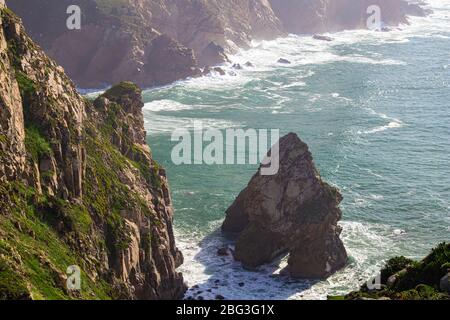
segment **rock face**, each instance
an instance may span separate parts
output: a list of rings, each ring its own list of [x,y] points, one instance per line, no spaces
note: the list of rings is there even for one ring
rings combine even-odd
[[[146,5],[151,1],[135,1],[127,0],[120,4],[111,4],[107,1],[83,0],[76,1],[66,0],[47,0],[30,3],[29,1],[15,0],[8,2],[9,7],[21,16],[33,39],[39,43],[50,56],[63,66],[70,77],[81,87],[99,87],[125,80],[131,80],[141,86],[149,87],[168,83],[198,74],[197,62],[192,51],[173,39],[166,36],[162,37],[160,32],[152,27],[152,13]],[[67,7],[74,4],[78,5],[83,13],[81,30],[68,30],[66,20],[70,16],[66,14]]]
[[[311,154],[306,144],[301,141],[296,135],[291,133],[279,140],[280,156],[280,169],[277,175],[271,176],[263,176],[258,172],[227,211],[227,215],[221,230],[227,233],[237,233],[235,258],[243,263],[244,267],[252,269],[265,263],[270,262],[280,254],[289,253],[289,272],[293,277],[308,278],[322,278],[330,275],[345,265],[347,261],[346,251],[339,237],[341,229],[337,224],[342,215],[338,206],[342,199],[338,190],[324,182],[315,168]]]
[[[369,6],[376,5],[380,7],[381,11],[381,20],[386,25],[397,25],[401,23],[408,23],[407,15],[423,16],[427,12],[416,4],[412,4],[407,1],[401,0],[270,0],[271,5],[277,17],[281,20],[286,31],[297,34],[308,33],[317,33],[332,32],[350,29],[367,29],[367,20],[370,15],[366,12]]]
[[[89,101],[79,95],[64,71],[43,53],[26,34],[19,18],[7,8],[0,8],[0,278],[0,299],[65,299],[69,298],[92,299],[177,299],[183,296],[185,290],[182,275],[175,270],[184,259],[176,247],[172,228],[173,210],[165,171],[155,162],[145,141],[146,135],[143,124],[141,89],[127,81],[115,86],[94,101]],[[82,287],[80,291],[70,291],[66,285],[68,267],[76,265],[81,269]]]
[[[142,86],[147,87],[164,84],[188,77],[199,75],[198,65],[214,65],[219,64],[227,60],[225,52],[212,52],[210,44],[213,43],[227,51],[246,45],[254,38],[273,38],[281,34],[281,24],[274,14],[267,0],[251,0],[229,1],[210,0],[206,1],[186,0],[124,0],[113,4],[108,1],[92,0],[44,0],[31,3],[27,0],[11,0],[7,4],[23,18],[26,26],[31,35],[44,49],[53,58],[64,67],[68,74],[80,87],[96,87],[124,80],[131,80]],[[68,30],[66,26],[66,8],[74,4],[79,5],[83,14],[81,30]],[[197,58],[201,59],[199,64]]]
[[[81,87],[96,87],[125,80],[129,80],[146,87],[163,84],[199,74],[198,67],[213,66],[228,61],[227,54],[233,53],[239,48],[247,48],[252,40],[269,40],[290,33],[319,33],[345,29],[366,28],[367,7],[374,4],[381,6],[383,22],[387,25],[396,25],[407,21],[406,14],[421,15],[425,13],[420,7],[402,0],[207,0],[126,0],[116,1],[90,0],[7,0],[10,7],[21,16],[33,39],[39,43],[50,56],[63,66],[70,77]],[[73,4],[78,5],[82,12],[81,30],[68,30],[66,9]]]

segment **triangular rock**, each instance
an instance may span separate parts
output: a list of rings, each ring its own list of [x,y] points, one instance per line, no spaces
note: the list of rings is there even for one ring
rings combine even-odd
[[[322,278],[330,275],[345,265],[347,261],[347,254],[343,244],[339,237],[341,229],[337,224],[342,215],[338,205],[342,201],[342,197],[338,190],[322,180],[314,165],[312,156],[306,144],[300,140],[296,134],[290,133],[279,140],[279,172],[272,176],[265,176],[260,174],[261,168],[227,211],[227,215],[222,228],[224,232],[239,234],[236,244],[235,258],[243,263],[244,267],[252,269],[269,262],[282,253],[290,253],[289,262],[289,271],[292,276],[303,278]]]

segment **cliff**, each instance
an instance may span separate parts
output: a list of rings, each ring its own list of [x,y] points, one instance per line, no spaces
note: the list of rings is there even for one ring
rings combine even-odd
[[[428,12],[418,5],[404,0],[270,0],[271,5],[276,15],[282,22],[284,27],[287,32],[296,34],[307,33],[317,33],[332,32],[355,29],[366,29],[368,16],[367,9],[371,6],[375,5],[379,7],[381,11],[381,20],[385,26],[396,26],[400,24],[408,23],[408,15],[419,16],[425,15]]]
[[[279,140],[279,172],[272,176],[264,176],[258,171],[227,211],[227,215],[222,227],[223,232],[237,234],[235,253],[235,259],[243,263],[244,267],[252,269],[271,261],[281,254],[289,253],[288,269],[291,276],[302,278],[325,278],[346,265],[347,261],[347,254],[343,244],[339,237],[341,229],[337,224],[341,218],[342,214],[338,206],[342,199],[338,190],[324,182],[315,168],[311,154],[306,144],[301,141],[296,135],[291,133]]]
[[[329,297],[333,299],[362,300],[377,300],[381,299],[404,300],[450,300],[450,244],[446,243],[442,243],[432,250],[430,254],[421,261],[415,261],[402,256],[390,259],[380,273],[380,282],[378,287],[370,288],[364,284],[359,291],[351,293],[343,297]],[[375,284],[375,281],[370,282]]]
[[[403,0],[260,0],[132,0],[109,1],[99,0],[42,0],[38,1],[20,0],[8,0],[9,6],[23,18],[26,27],[34,40],[41,45],[48,54],[64,67],[69,76],[81,87],[98,87],[127,79],[145,87],[167,84],[176,80],[202,75],[199,67],[216,65],[227,61],[226,54],[233,53],[239,48],[247,48],[252,40],[269,40],[290,33],[302,34],[360,28],[366,28],[367,6],[375,4],[381,6],[383,22],[388,26],[406,22],[408,14],[421,15],[426,13],[418,5],[410,4]],[[81,30],[68,30],[66,8],[74,4],[78,5],[82,13]]]
[[[25,0],[8,1],[9,6],[23,18],[25,24],[33,39],[37,41],[51,57],[64,67],[68,74],[80,87],[96,87],[124,80],[131,80],[142,86],[147,87],[166,84],[181,79],[200,75],[199,66],[222,63],[226,59],[217,51],[209,52],[212,44],[216,45],[218,50],[222,50],[244,46],[254,37],[258,38],[275,37],[281,34],[281,24],[274,15],[267,0],[210,1],[180,0],[121,0],[113,3],[99,0],[47,0],[32,2]],[[79,5],[83,14],[81,30],[68,30],[66,26],[66,8],[73,4]]]
[[[61,68],[45,55],[42,51],[26,34],[19,18],[9,9],[1,7],[0,24],[0,278],[0,299],[176,299],[183,296],[185,289],[182,276],[174,269],[182,263],[182,256],[175,246],[172,225],[173,210],[165,172],[153,159],[145,140],[146,135],[143,126],[141,91],[135,84],[125,82],[115,86],[93,102],[79,96],[74,85]],[[71,291],[66,285],[68,267],[74,265],[81,269],[81,290]]]

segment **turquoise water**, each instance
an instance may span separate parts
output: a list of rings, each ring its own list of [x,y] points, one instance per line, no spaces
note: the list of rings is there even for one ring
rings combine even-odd
[[[436,14],[428,18],[414,18],[411,25],[389,33],[376,33],[365,31],[344,32],[332,35],[337,40],[327,44],[307,37],[292,36],[270,42],[255,43],[254,48],[234,56],[232,61],[243,63],[250,60],[256,67],[232,71],[236,75],[216,76],[185,81],[166,87],[149,90],[144,93],[146,126],[155,158],[167,168],[176,213],[175,224],[178,244],[187,258],[181,269],[189,285],[199,285],[202,291],[214,287],[211,293],[202,293],[206,298],[221,294],[227,298],[246,299],[324,298],[328,294],[339,294],[355,289],[365,280],[376,274],[386,259],[398,254],[420,258],[438,243],[450,238],[450,1],[431,1]],[[170,141],[172,130],[190,126],[194,120],[202,120],[205,126],[223,130],[227,128],[279,128],[282,133],[295,132],[309,145],[323,178],[340,188],[343,195],[343,238],[351,258],[348,267],[324,282],[293,281],[278,274],[286,259],[264,267],[258,272],[247,272],[230,259],[217,257],[216,251],[225,241],[216,230],[223,220],[225,211],[258,168],[252,165],[190,165],[174,166],[170,156],[175,142]],[[281,57],[289,59],[293,64],[285,66],[275,63]]]

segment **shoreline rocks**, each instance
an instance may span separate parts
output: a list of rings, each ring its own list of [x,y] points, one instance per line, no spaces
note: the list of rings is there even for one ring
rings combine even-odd
[[[226,212],[226,218],[221,228],[224,233],[237,235],[234,258],[243,264],[244,268],[252,270],[263,264],[269,263],[281,254],[289,253],[288,269],[291,276],[299,278],[325,278],[346,265],[347,261],[347,254],[342,242],[339,237],[341,229],[337,224],[342,215],[338,205],[342,201],[342,197],[338,190],[322,180],[314,165],[312,157],[307,145],[300,140],[297,135],[291,133],[280,139],[279,145],[280,155],[280,169],[277,175],[271,176],[260,176],[260,169]]]

